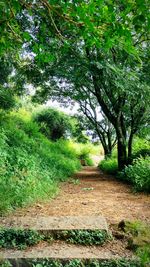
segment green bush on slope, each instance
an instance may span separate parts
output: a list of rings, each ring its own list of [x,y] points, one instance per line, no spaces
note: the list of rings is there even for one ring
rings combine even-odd
[[[124,172],[123,170],[122,174],[124,178],[124,179],[133,184],[134,189],[137,191],[142,191],[149,192],[150,194],[150,157],[147,156],[146,158],[140,157],[133,161],[133,165],[128,165],[130,166],[125,167]]]
[[[54,143],[49,140],[38,132],[38,126],[30,120],[23,120],[15,115],[11,115],[1,122],[0,129],[0,158],[1,156],[0,165],[0,214],[40,199],[51,197],[56,193],[58,187],[57,186],[58,181],[63,181],[78,169],[80,168],[80,165],[73,150],[67,141],[59,141]]]

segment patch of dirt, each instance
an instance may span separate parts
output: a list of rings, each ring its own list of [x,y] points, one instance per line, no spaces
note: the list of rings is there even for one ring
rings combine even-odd
[[[96,167],[84,167],[81,171],[74,176],[75,181],[70,180],[70,182],[62,183],[60,187],[60,192],[55,199],[53,199],[45,203],[37,203],[30,207],[19,209],[8,217],[25,216],[31,216],[29,217],[42,216],[94,216],[101,215],[105,217],[110,224],[117,223],[122,220],[141,220],[146,222],[150,222],[150,196],[145,194],[141,193],[136,194],[131,191],[131,187],[115,179],[111,176],[107,175],[102,172]],[[76,179],[80,180],[76,184]]]

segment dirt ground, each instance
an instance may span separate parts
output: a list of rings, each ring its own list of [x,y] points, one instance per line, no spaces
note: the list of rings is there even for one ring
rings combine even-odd
[[[20,216],[28,216],[32,217],[41,216],[95,216],[100,215],[104,216],[109,224],[117,223],[122,220],[141,220],[146,222],[150,222],[150,196],[140,193],[136,194],[132,192],[131,187],[118,181],[114,178],[101,172],[97,167],[85,167],[71,179],[67,183],[62,183],[60,187],[60,191],[57,197],[45,203],[36,203],[36,204],[26,208],[20,209],[13,213],[13,217]]]

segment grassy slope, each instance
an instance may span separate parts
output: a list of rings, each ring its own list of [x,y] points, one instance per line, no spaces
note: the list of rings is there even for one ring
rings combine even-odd
[[[77,170],[80,169],[80,164],[74,151],[69,142],[61,140],[55,143],[51,142],[42,135],[39,131],[37,124],[33,123],[29,115],[27,114],[12,114],[1,119],[0,132],[0,209],[0,215],[6,212],[33,202],[40,199],[50,198],[55,195],[58,189],[58,182],[63,181]]]

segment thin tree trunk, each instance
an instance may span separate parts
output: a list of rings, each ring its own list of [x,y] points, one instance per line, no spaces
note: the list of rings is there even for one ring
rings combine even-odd
[[[128,164],[132,163],[132,147],[133,139],[133,135],[132,131],[131,131],[128,143]]]
[[[118,138],[118,142],[117,146],[118,152],[118,170],[121,171],[122,171],[127,164],[127,154],[126,145],[123,139],[124,138]]]

